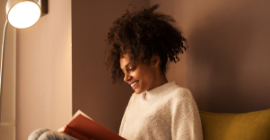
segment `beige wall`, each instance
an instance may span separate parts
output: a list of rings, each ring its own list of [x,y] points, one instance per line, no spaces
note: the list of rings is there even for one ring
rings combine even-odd
[[[240,0],[236,1],[232,0],[206,0],[202,1],[190,0],[189,1],[183,0],[179,1],[167,0],[150,0],[150,6],[157,3],[161,4],[159,11],[172,15],[177,21],[188,41],[189,46],[189,50],[186,54],[182,56],[182,61],[176,65],[172,64],[168,76],[170,80],[175,80],[181,85],[190,89],[194,96],[198,104],[200,110],[219,112],[243,112],[252,111],[270,108],[270,84],[270,62],[270,17],[268,13],[270,13],[270,1],[266,0]]]
[[[133,92],[130,86],[124,83],[122,85],[118,84],[114,85],[111,83],[109,74],[105,73],[103,62],[104,58],[104,49],[105,45],[104,40],[108,31],[114,20],[122,15],[128,7],[129,3],[137,7],[148,7],[150,1],[144,0],[104,0],[100,1],[88,0],[72,0],[72,40],[73,44],[72,51],[72,74],[73,78],[72,82],[73,92],[73,113],[80,109],[83,111],[96,121],[110,129],[118,133],[119,125],[129,98]]]
[[[71,66],[71,46],[72,48],[71,39],[71,0],[49,0],[49,13],[41,18],[35,25],[27,29],[17,30],[17,107],[17,140],[26,140],[29,134],[35,129],[45,127],[54,130],[64,125],[68,122],[72,115],[71,108],[72,87]]]
[[[3,74],[2,97],[1,114],[0,135],[0,139],[13,140],[15,140],[15,136],[16,112],[16,100],[15,102],[16,96],[16,31],[11,25],[7,25],[6,34],[5,49],[3,70]],[[4,24],[6,20],[5,7],[7,1],[5,0],[0,0],[0,43],[2,47],[2,39]]]

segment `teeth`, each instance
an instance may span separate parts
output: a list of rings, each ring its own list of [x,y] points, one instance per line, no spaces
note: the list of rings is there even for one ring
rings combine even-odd
[[[135,82],[131,84],[131,88],[132,87],[138,83],[136,82]]]

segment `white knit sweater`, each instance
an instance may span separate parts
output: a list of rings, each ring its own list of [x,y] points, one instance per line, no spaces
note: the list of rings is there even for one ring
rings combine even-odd
[[[169,82],[164,84],[149,91],[144,92],[140,94],[133,93],[131,97],[122,120],[120,128],[119,135],[129,140],[202,140],[203,138],[200,118],[198,110],[196,104],[190,91],[175,84],[175,82]]]

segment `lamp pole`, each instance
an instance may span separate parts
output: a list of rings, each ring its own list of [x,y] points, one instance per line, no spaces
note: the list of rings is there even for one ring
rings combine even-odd
[[[0,122],[1,124],[1,119],[2,103],[2,88],[3,82],[2,84],[3,74],[3,68],[4,56],[5,40],[6,34],[6,30],[8,21],[7,19],[4,25],[3,32],[2,46],[1,50],[1,54],[0,69]]]

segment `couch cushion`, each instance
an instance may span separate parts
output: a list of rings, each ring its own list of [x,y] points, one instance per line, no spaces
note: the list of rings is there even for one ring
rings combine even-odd
[[[204,140],[270,140],[270,109],[266,110],[259,111],[246,113],[233,114],[231,113],[215,113],[200,111],[200,114],[201,118],[204,137]]]

